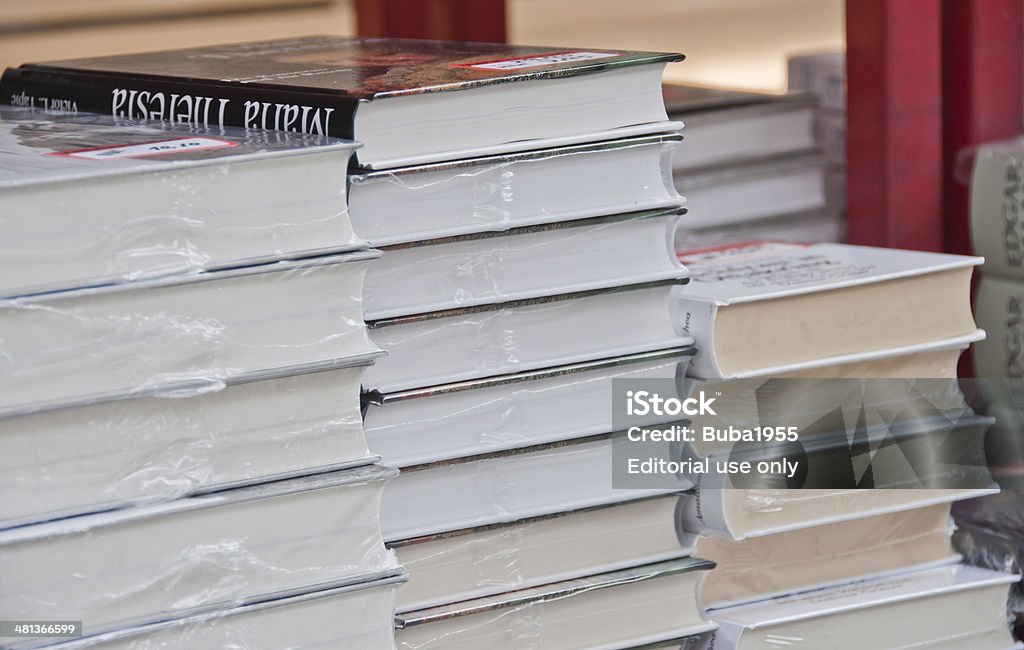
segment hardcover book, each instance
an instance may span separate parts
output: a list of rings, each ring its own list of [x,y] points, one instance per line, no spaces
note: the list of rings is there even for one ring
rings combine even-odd
[[[362,318],[362,282],[368,263],[381,254],[371,250],[326,257],[203,273],[183,278],[167,278],[0,301],[0,340],[4,340],[6,354],[0,355],[0,416],[121,398],[215,389],[225,384],[279,375],[295,368],[329,367],[359,359],[369,360],[382,354],[369,339]]]
[[[998,487],[967,489],[912,488],[902,489],[803,489],[767,488],[696,489],[680,511],[684,529],[692,533],[740,541],[746,539],[900,511],[997,493]]]
[[[57,113],[0,106],[0,214],[4,214],[4,234],[0,249],[0,298],[240,266],[361,248],[364,243],[353,233],[346,207],[346,168],[355,144],[321,136],[133,120],[102,115]]]
[[[761,222],[789,214],[819,211],[826,207],[824,159],[818,154],[813,152],[807,155],[780,157],[677,173],[675,180],[677,190],[686,197],[689,212],[680,225],[686,229],[717,229],[742,225],[755,226]]]
[[[375,391],[369,394],[364,424],[368,445],[390,466],[405,467],[600,434],[610,431],[614,420],[609,410],[613,380],[651,379],[655,378],[672,380],[685,373],[686,364],[695,352],[691,346],[604,359],[430,387],[382,394]],[[630,421],[643,425],[661,421],[653,414],[646,418],[637,416]]]
[[[676,514],[678,496],[668,495],[607,506],[557,513],[499,525],[479,527],[405,540],[391,544],[400,562],[410,574],[410,579],[399,591],[397,612],[404,612],[482,597],[691,555],[693,539],[679,535]]]
[[[338,648],[385,649],[394,647],[394,594],[406,577],[398,574],[343,586],[333,587],[161,622],[73,640],[45,646],[54,650],[140,650],[144,648],[159,648],[163,650],[222,650],[226,648],[314,648],[331,647]]]
[[[698,350],[690,369],[694,376],[704,378],[742,377],[785,373],[803,363],[815,361],[832,364],[846,363],[881,350],[929,344],[940,340],[973,335],[977,332],[970,306],[970,285],[973,268],[982,262],[980,258],[834,244],[801,245],[765,242],[752,242],[679,253],[691,276],[691,282],[679,296],[679,311],[684,331],[695,339]]]
[[[0,84],[0,97],[7,103],[52,109],[106,113],[121,117],[222,126],[228,125],[335,136],[364,142],[357,161],[364,167],[385,168],[537,148],[537,139],[589,142],[622,135],[671,131],[676,125],[667,124],[661,93],[661,74],[665,63],[681,60],[682,55],[614,50],[590,50],[434,41],[318,36],[271,41],[25,65],[6,71]]]
[[[673,165],[674,169],[683,171],[684,176],[694,169],[711,165],[728,165],[760,158],[795,154],[815,149],[814,118],[819,101],[811,93],[794,93],[786,95],[746,92],[720,88],[672,84],[665,84],[663,93],[669,118],[684,121],[686,144],[679,149]]]
[[[553,223],[678,206],[682,204],[671,177],[671,160],[682,137],[676,134],[623,138],[591,144],[566,146],[370,172],[350,174],[349,204],[353,228],[373,246],[384,246]]]
[[[923,570],[902,575],[871,579],[761,602],[713,611],[709,615],[719,626],[712,646],[717,650],[753,650],[773,647],[775,639],[813,640],[813,647],[834,650],[862,650],[866,648],[942,648],[946,650],[1006,650],[1023,647],[1011,637],[1006,617],[1006,599],[1010,587],[1020,576],[960,565]]]
[[[742,223],[722,228],[712,226],[704,228],[689,228],[684,220],[676,232],[676,250],[681,251],[754,241],[771,241],[804,244],[827,243],[841,243],[845,236],[845,221],[842,214],[827,209],[789,214]]]
[[[715,562],[715,570],[707,573],[700,587],[700,598],[704,609],[717,609],[843,583],[959,562],[960,558],[951,545],[951,535],[954,528],[948,502],[907,509],[736,541],[712,537],[698,537],[694,554]]]
[[[370,466],[226,491],[167,503],[70,518],[0,532],[0,569],[5,581],[0,596],[0,609],[13,620],[82,620],[86,636],[302,593],[401,573],[393,554],[382,545],[379,521],[381,491],[396,471]]]
[[[713,569],[713,563],[697,559],[679,559],[501,594],[444,606],[400,614],[396,618],[396,640],[399,648],[405,650],[432,648],[466,650],[484,647],[513,648],[600,648],[604,650],[622,650],[710,631],[715,626],[703,618],[696,603],[696,583],[705,571]]]
[[[505,302],[675,279],[685,272],[675,253],[674,234],[680,219],[680,208],[656,210],[518,228],[500,233],[486,233],[385,247],[383,257],[367,269],[364,293],[364,318],[375,320],[435,312],[498,302]]]
[[[682,330],[677,307],[685,289],[679,280],[487,305],[370,323],[370,338],[389,354],[366,370],[364,385],[383,394],[618,356],[691,345],[692,341]]]
[[[121,399],[10,417],[0,417],[0,522],[0,528],[157,501],[166,501],[187,495],[374,462],[377,458],[366,446],[360,416],[360,380],[367,360],[348,365],[226,385],[132,399]]]
[[[687,490],[694,486],[690,480],[682,476],[675,477],[671,487],[615,489],[612,479],[612,435],[597,436],[403,469],[399,477],[390,483],[383,498],[381,514],[385,541],[391,543],[418,537],[482,526],[486,526],[573,510],[625,502]]]

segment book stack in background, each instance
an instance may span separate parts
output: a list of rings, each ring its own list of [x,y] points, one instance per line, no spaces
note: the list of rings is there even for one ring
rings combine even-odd
[[[954,512],[958,524],[957,543],[969,563],[990,568],[1020,567],[1022,556],[1020,527],[1024,510],[1024,442],[1021,435],[1024,425],[1024,362],[1021,345],[1024,335],[1024,195],[1024,142],[1016,139],[980,145],[973,153],[973,167],[970,180],[970,224],[973,251],[985,258],[975,292],[975,312],[978,323],[991,334],[973,350],[974,369],[987,412],[997,419],[990,438],[989,452],[994,464],[993,472],[1003,489],[1000,494],[958,504]],[[1024,588],[1019,582],[1014,588],[1010,609],[1018,639],[1024,638]]]
[[[524,646],[630,648],[655,644],[691,645],[713,628],[697,609],[695,583],[711,563],[696,559],[676,534],[676,493],[691,486],[687,480],[664,490],[613,490],[611,472],[610,379],[681,376],[694,350],[675,313],[687,274],[675,255],[673,236],[684,206],[670,179],[680,124],[667,121],[661,91],[661,69],[678,55],[390,40],[317,38],[29,66],[5,72],[2,94],[29,105],[56,99],[89,110],[167,120],[171,114],[152,97],[181,97],[201,84],[205,94],[187,118],[354,137],[362,145],[353,158],[348,205],[355,234],[384,253],[367,270],[362,305],[371,340],[388,354],[365,371],[367,446],[402,473],[385,488],[381,509],[383,536],[411,577],[399,593],[396,641],[400,647],[464,648]]]
[[[825,186],[826,198],[830,210],[842,216],[846,214],[846,97],[845,52],[820,52],[790,56],[788,63],[787,83],[789,92],[809,92],[819,97],[820,103],[815,120],[815,136],[823,151],[826,163]]]
[[[368,336],[361,312],[363,275],[377,254],[352,232],[345,207],[346,175],[353,145],[318,136],[136,123],[95,115],[61,115],[3,107],[0,111],[0,203],[4,218],[0,315],[0,574],[0,612],[10,621],[81,621],[83,638],[68,647],[201,647],[348,644],[367,648],[390,643],[392,602],[403,573],[380,535],[380,500],[385,482],[397,473],[379,465],[365,443],[360,415],[360,377],[381,353]],[[29,648],[60,640],[28,635],[2,639],[4,647]]]
[[[665,85],[664,94],[670,117],[685,122],[685,143],[676,158],[672,168],[678,190],[687,197],[688,216],[676,235],[679,250],[737,242],[767,239],[810,243],[842,240],[842,221],[833,210],[829,210],[825,194],[825,160],[815,138],[816,97],[809,93],[779,95],[680,85]]]
[[[975,347],[973,357],[977,376],[984,378],[1001,378],[1018,380],[1024,378],[1021,339],[1024,334],[1024,204],[1024,142],[1017,139],[981,145],[975,153],[970,183],[970,222],[973,251],[985,259],[978,285],[975,305],[978,322],[991,334],[985,342]]]
[[[696,554],[717,564],[701,581],[701,601],[720,628],[713,642],[715,650],[766,647],[767,639],[783,638],[828,648],[888,647],[895,638],[900,646],[1004,649],[1013,645],[1005,620],[1007,590],[1018,577],[964,566],[951,545],[951,502],[996,491],[991,485],[934,486],[925,465],[914,465],[915,472],[884,489],[854,489],[867,470],[852,460],[858,449],[870,450],[870,466],[884,467],[920,442],[948,445],[953,438],[979,450],[990,419],[972,416],[953,382],[960,353],[984,335],[974,325],[970,307],[970,284],[975,258],[829,244],[751,243],[680,253],[692,276],[680,308],[699,349],[689,369],[696,381],[764,378],[753,425],[827,423],[824,427],[802,429],[800,441],[806,454],[808,489],[730,486],[703,477],[681,506],[682,527],[697,536]],[[825,464],[829,474],[821,484],[812,482],[817,464],[843,458],[851,477],[845,489],[839,464]],[[856,400],[827,400],[852,379]],[[784,382],[801,378],[814,381],[787,390]],[[982,456],[976,461],[983,480],[991,484]],[[942,625],[919,626],[918,617],[944,621]],[[912,397],[931,407],[915,414]],[[952,418],[946,406],[961,405],[962,414]],[[852,433],[864,437],[858,448],[847,441]],[[931,391],[920,379],[942,378]]]

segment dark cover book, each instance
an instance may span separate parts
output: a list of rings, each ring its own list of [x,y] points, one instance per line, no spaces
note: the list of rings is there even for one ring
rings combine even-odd
[[[352,139],[354,114],[360,103],[416,94],[464,90],[494,84],[573,76],[635,65],[682,60],[682,55],[593,49],[581,50],[403,39],[372,39],[321,36],[26,65],[6,70],[0,83],[0,102],[49,110],[101,112],[121,117],[213,126],[238,126],[328,135]]]
[[[677,84],[664,84],[662,90],[667,112],[672,115],[729,109],[768,104],[780,104],[815,105],[815,99],[812,94],[799,92],[783,94],[774,94],[763,92],[753,92],[722,88]]]

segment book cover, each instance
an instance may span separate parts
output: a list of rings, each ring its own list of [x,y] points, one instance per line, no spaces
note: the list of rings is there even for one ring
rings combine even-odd
[[[678,253],[692,277],[679,306],[684,331],[696,339],[699,351],[691,367],[697,377],[746,376],[786,372],[796,364],[818,361],[845,363],[884,349],[906,348],[961,336],[980,336],[970,311],[968,290],[973,267],[981,263],[981,258],[836,244],[803,245],[772,242],[746,242]],[[760,319],[758,339],[752,338],[741,315]]]
[[[7,71],[0,82],[0,98],[7,103],[38,108],[109,113],[125,117],[197,124],[236,125],[353,138],[353,116],[358,103],[416,94],[455,91],[495,84],[573,76],[634,65],[682,60],[682,55],[618,50],[567,50],[563,48],[416,40],[317,36],[309,37],[24,65]]]

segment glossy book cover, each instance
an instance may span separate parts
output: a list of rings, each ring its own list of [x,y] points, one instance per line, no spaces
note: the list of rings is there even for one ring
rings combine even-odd
[[[416,94],[464,90],[494,84],[573,76],[632,66],[682,60],[681,54],[413,40],[320,36],[26,65],[7,70],[0,85],[0,102],[54,110],[103,112],[126,117],[205,125],[258,125],[263,128],[352,138],[354,110],[360,102]]]

